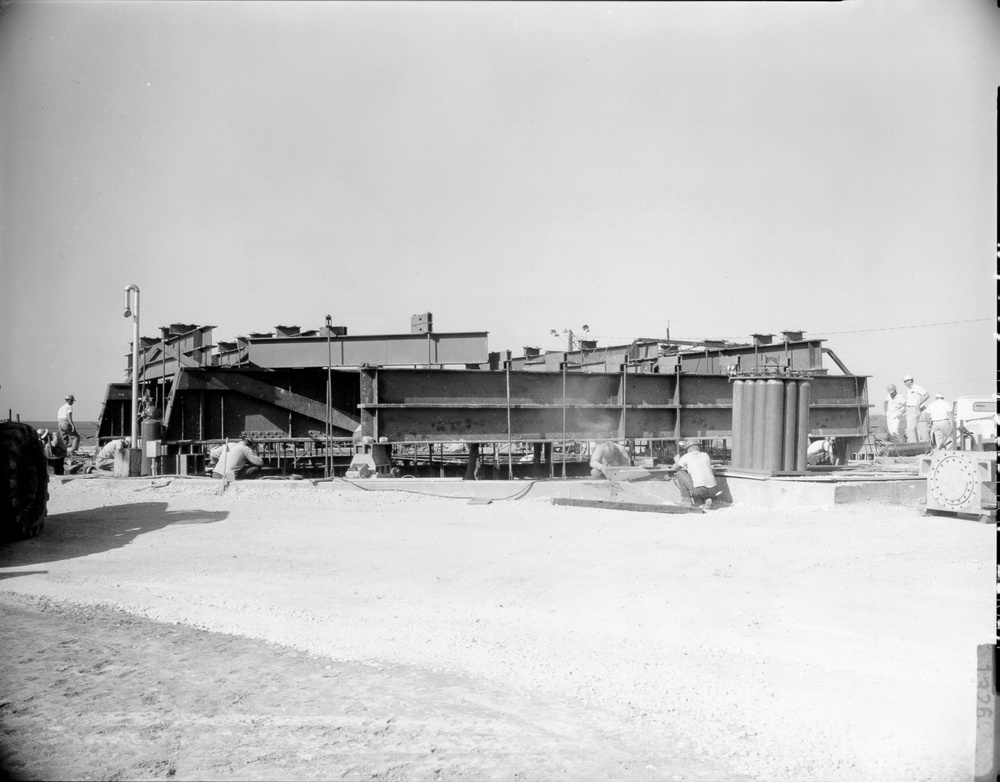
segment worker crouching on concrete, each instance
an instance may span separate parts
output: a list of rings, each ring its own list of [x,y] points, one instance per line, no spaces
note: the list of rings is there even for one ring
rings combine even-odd
[[[592,453],[590,464],[592,478],[608,477],[606,468],[613,467],[631,466],[631,460],[627,451],[620,445],[609,439],[600,442]]]
[[[238,480],[254,479],[259,477],[263,461],[254,451],[254,441],[248,437],[243,437],[240,441],[233,443],[225,443],[211,450],[209,456],[213,463],[212,477],[219,478],[226,478],[228,474],[232,474],[233,479]]]
[[[713,471],[709,455],[700,449],[700,443],[696,440],[682,440],[679,444],[681,454],[675,457],[676,472],[675,478],[683,500],[694,507],[703,500],[705,509],[712,508],[714,500],[721,492]]]
[[[106,471],[110,472],[114,470],[115,457],[118,452],[128,449],[130,443],[130,439],[122,437],[111,441],[102,447],[95,457],[93,467],[95,471]]]
[[[814,440],[807,448],[807,465],[831,465],[835,464],[833,439],[829,437]]]

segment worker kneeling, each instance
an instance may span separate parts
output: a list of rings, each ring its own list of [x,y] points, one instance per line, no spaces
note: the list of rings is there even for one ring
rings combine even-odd
[[[93,468],[98,471],[110,472],[114,470],[115,458],[117,453],[123,450],[128,450],[130,443],[130,439],[122,437],[111,441],[101,448],[94,458]]]
[[[722,492],[713,472],[709,455],[701,450],[699,441],[682,440],[679,444],[681,454],[675,457],[676,472],[675,478],[683,500],[693,506],[703,500],[705,508],[712,508],[714,499]]]
[[[613,467],[630,466],[631,460],[627,451],[620,445],[611,440],[604,440],[593,451],[590,463],[592,478],[608,477],[607,468]]]
[[[211,450],[209,455],[213,465],[212,472],[212,478],[226,478],[228,473],[232,473],[234,480],[256,479],[259,475],[264,461],[254,452],[254,441],[248,437],[244,437],[234,443],[225,443]]]

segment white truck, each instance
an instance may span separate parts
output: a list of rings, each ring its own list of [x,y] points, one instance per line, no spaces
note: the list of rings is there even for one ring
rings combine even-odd
[[[953,403],[953,420],[955,427],[956,447],[961,450],[996,450],[997,426],[997,396],[967,396],[957,397]]]

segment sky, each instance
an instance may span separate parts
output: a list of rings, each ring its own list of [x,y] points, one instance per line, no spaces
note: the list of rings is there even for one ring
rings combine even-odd
[[[103,2],[15,2],[0,5],[0,417],[51,420],[68,392],[76,395],[76,420],[96,420],[109,383],[123,381],[133,324],[122,313],[126,285],[140,286],[140,333],[151,337],[170,322],[215,326],[216,341],[287,324],[319,329],[328,313],[351,334],[409,333],[411,314],[432,312],[436,332],[487,331],[490,350],[562,349],[566,339],[549,334],[587,325],[599,344],[625,344],[638,337],[749,339],[749,334],[799,330],[826,341],[853,374],[869,376],[869,396],[879,413],[886,386],[910,372],[933,395],[990,394],[996,389],[997,89],[1000,84],[1000,11],[988,0],[847,0],[841,3]]]

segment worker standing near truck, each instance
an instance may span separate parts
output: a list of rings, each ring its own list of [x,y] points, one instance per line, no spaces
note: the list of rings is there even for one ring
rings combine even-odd
[[[906,401],[903,395],[897,392],[895,384],[889,384],[887,388],[887,394],[884,400],[884,411],[886,418],[886,427],[889,441],[895,443],[905,443],[906,409]]]
[[[915,383],[912,375],[908,374],[902,379],[907,388],[906,403],[906,442],[913,442],[926,441],[926,436],[922,441],[918,434],[918,421],[920,414],[929,398],[929,394],[920,386]]]
[[[937,393],[933,402],[928,405],[927,410],[931,423],[931,438],[937,451],[946,447],[954,430],[954,425],[952,419],[952,407],[946,402],[942,393]]]

